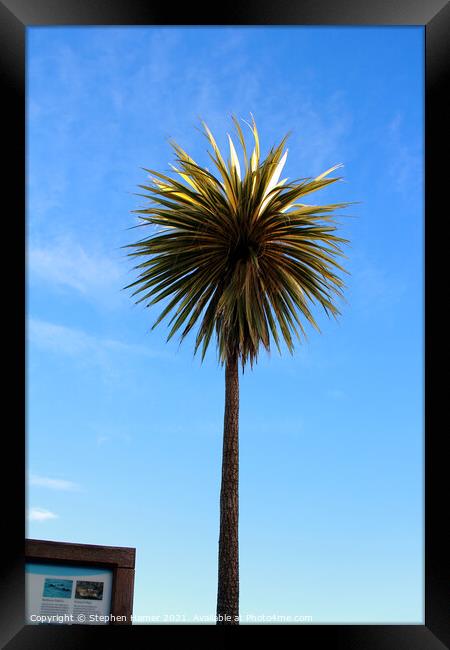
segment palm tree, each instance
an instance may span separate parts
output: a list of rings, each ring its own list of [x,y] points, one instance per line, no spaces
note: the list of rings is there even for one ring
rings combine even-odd
[[[182,341],[198,322],[194,352],[201,348],[202,359],[215,332],[220,363],[225,366],[225,402],[220,509],[217,614],[217,624],[238,624],[239,613],[238,527],[238,471],[239,364],[253,366],[262,347],[269,351],[272,340],[281,353],[280,341],[293,353],[293,336],[305,335],[302,318],[318,329],[309,306],[319,302],[328,316],[340,314],[333,299],[342,294],[343,282],[336,272],[345,270],[336,262],[346,240],[336,235],[335,210],[349,204],[305,205],[298,200],[340,179],[326,177],[341,165],[336,166],[314,178],[304,178],[289,182],[279,179],[288,154],[284,150],[287,136],[261,160],[259,135],[252,115],[253,152],[249,158],[243,131],[236,118],[232,117],[242,150],[244,166],[243,174],[233,141],[229,135],[229,160],[225,161],[208,126],[203,122],[204,133],[213,150],[209,154],[217,170],[216,175],[198,164],[177,144],[172,141],[177,166],[170,165],[180,180],[149,169],[151,184],[140,185],[151,204],[143,209],[133,211],[139,214],[142,226],[157,226],[148,237],[130,245],[133,249],[130,255],[142,261],[134,268],[139,272],[138,279],[126,288],[134,287],[133,295],[150,307],[167,298],[168,302],[155,322],[153,328],[171,312],[169,339],[178,331]]]

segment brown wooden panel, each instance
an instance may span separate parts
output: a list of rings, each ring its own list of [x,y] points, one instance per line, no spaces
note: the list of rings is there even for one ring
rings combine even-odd
[[[126,617],[126,620],[112,620],[111,624],[116,625],[128,625],[132,624],[131,617],[133,605],[134,581],[134,577],[135,573],[134,569],[122,568],[117,568],[114,578],[112,602],[111,607],[111,614],[115,617]]]
[[[115,547],[58,542],[28,539],[25,542],[25,555],[26,559],[33,559],[76,562],[94,564],[109,564],[118,567],[133,569],[135,565],[135,548]]]

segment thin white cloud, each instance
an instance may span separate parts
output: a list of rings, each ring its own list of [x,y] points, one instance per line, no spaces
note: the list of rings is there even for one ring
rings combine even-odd
[[[399,111],[388,125],[387,134],[387,147],[389,151],[389,162],[388,171],[393,181],[393,187],[399,192],[405,196],[410,198],[412,192],[418,189],[422,189],[424,181],[423,166],[423,157],[420,150],[420,133],[414,138],[407,138],[404,133],[403,124],[404,116]]]
[[[39,347],[64,354],[70,356],[77,356],[88,353],[96,353],[101,347],[98,341],[93,337],[80,330],[32,318],[28,322],[28,336],[30,343],[37,345]]]
[[[133,438],[129,434],[121,432],[113,432],[106,435],[101,433],[96,436],[96,442],[99,447],[107,443],[117,443],[122,444],[124,443],[129,444]]]
[[[28,519],[31,521],[43,522],[49,520],[57,518],[59,516],[54,513],[46,509],[38,507],[32,507],[28,512]]]
[[[345,398],[347,394],[341,389],[335,388],[334,389],[330,389],[327,393],[330,398],[337,400],[341,400]]]
[[[113,353],[137,354],[152,358],[158,357],[169,358],[173,357],[170,353],[154,351],[143,345],[133,344],[113,339],[96,337],[87,333],[82,330],[45,321],[34,318],[29,318],[27,326],[28,338],[30,343],[44,349],[76,358],[83,358],[92,363],[106,364]]]
[[[119,263],[99,251],[88,251],[71,237],[67,236],[54,241],[50,244],[40,245],[35,243],[30,245],[27,252],[27,273],[29,281],[33,282],[38,281],[61,288],[71,289],[88,298],[93,298],[102,300],[111,299],[113,295],[119,297],[121,289],[126,282],[124,278],[124,272]]]
[[[80,489],[79,485],[71,481],[62,479],[54,479],[33,474],[29,478],[29,484],[32,486],[44,487],[56,490],[65,491],[76,491]]]
[[[388,313],[389,309],[398,304],[406,293],[407,287],[406,282],[397,272],[393,273],[391,269],[385,268],[377,264],[364,253],[354,254],[354,265],[351,270],[352,276],[348,283],[350,288],[349,299],[350,304],[358,309],[367,316],[379,315]]]

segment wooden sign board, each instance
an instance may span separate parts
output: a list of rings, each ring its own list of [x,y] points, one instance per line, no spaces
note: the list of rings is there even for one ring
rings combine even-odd
[[[26,599],[26,624],[131,625],[132,615],[135,563],[135,548],[103,546],[27,539],[25,543]]]

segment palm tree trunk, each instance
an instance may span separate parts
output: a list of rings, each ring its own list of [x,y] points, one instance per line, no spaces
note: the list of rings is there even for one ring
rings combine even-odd
[[[238,497],[239,441],[238,434],[239,406],[239,390],[238,355],[233,355],[227,360],[225,374],[225,402],[221,489],[220,500],[220,523],[218,577],[217,624],[239,624],[239,568],[238,545],[238,516],[239,512]]]

